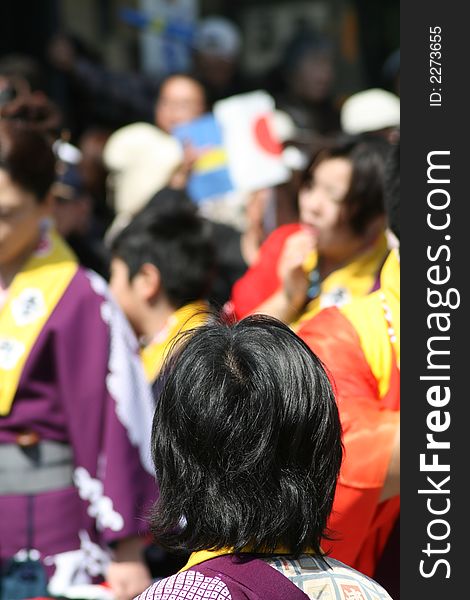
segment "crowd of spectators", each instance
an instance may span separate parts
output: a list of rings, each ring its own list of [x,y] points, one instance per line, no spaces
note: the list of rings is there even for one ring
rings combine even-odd
[[[277,72],[253,80],[241,68],[242,35],[234,24],[219,16],[202,19],[192,43],[192,69],[159,78],[108,69],[75,38],[61,33],[49,42],[47,67],[61,78],[67,101],[57,102],[49,95],[43,66],[31,56],[0,56],[0,515],[0,597],[4,600],[38,597],[66,597],[72,588],[106,581],[117,600],[130,600],[152,585],[150,598],[278,598],[262,587],[264,567],[270,565],[311,599],[323,597],[320,583],[335,590],[344,585],[342,598],[399,597],[399,219],[399,96],[384,88],[361,89],[340,103],[334,98],[334,41],[317,32],[305,30],[286,45]],[[225,145],[208,149],[178,135],[179,128],[205,123],[227,99],[253,98],[260,90],[272,100],[272,110],[255,121],[239,110],[235,129],[252,128],[284,176],[268,185],[234,184],[229,192],[211,191],[222,179],[209,178],[207,198],[195,200],[191,185],[197,175],[216,172],[220,161],[240,160]],[[221,555],[254,555],[262,596],[242,592],[247,571],[220,563]],[[390,80],[399,80],[399,55],[396,51],[383,67]],[[204,579],[215,595],[196,595]],[[213,571],[198,568],[209,559],[219,561]],[[379,582],[355,575],[342,562]],[[147,525],[152,504],[154,538]],[[200,558],[183,567],[194,550]],[[165,580],[182,567],[186,574]],[[280,598],[298,597],[287,589]]]

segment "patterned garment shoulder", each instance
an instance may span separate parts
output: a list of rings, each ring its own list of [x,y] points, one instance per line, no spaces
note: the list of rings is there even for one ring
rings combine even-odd
[[[392,600],[388,592],[375,581],[337,560],[329,558],[323,559],[309,555],[302,555],[296,560],[281,556],[266,558],[265,562],[283,574],[312,600]]]
[[[196,571],[186,571],[162,580],[154,584],[134,600],[178,600],[182,599],[203,600],[207,599],[214,600],[231,600],[231,595],[227,587],[219,577],[207,577]]]

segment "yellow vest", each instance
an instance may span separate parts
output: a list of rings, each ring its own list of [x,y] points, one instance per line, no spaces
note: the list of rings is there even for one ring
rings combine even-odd
[[[59,235],[53,231],[48,233],[41,242],[39,249],[34,253],[15,277],[8,291],[7,301],[0,310],[0,417],[9,414],[25,363],[40,333],[77,271],[78,264],[75,256]]]

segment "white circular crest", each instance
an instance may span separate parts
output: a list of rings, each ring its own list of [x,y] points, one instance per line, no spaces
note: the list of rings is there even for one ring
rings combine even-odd
[[[12,300],[11,307],[12,314],[17,325],[22,326],[29,325],[45,314],[46,308],[43,294],[41,290],[37,288],[26,288],[14,299]]]
[[[320,300],[320,304],[321,308],[325,308],[333,306],[341,306],[345,304],[351,300],[351,296],[349,292],[346,288],[342,287],[338,287],[330,291],[322,294],[321,295]]]
[[[10,370],[14,369],[18,361],[25,351],[25,346],[20,342],[11,338],[0,338],[0,368],[4,370]]]

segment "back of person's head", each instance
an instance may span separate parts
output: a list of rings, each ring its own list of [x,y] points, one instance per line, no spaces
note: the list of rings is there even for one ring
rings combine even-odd
[[[371,222],[384,213],[384,178],[385,162],[391,148],[390,144],[383,138],[371,136],[358,136],[356,137],[344,137],[317,152],[309,165],[305,170],[303,180],[304,187],[310,185],[314,179],[315,168],[324,160],[339,158],[345,158],[351,162],[352,172],[350,185],[344,201],[347,211],[350,226],[357,235],[363,234]]]
[[[400,239],[400,143],[398,142],[393,148],[386,163],[385,178],[385,189],[384,198],[387,217],[388,226],[399,241]]]
[[[55,172],[56,160],[51,146],[43,135],[26,124],[2,119],[0,123],[0,169],[6,171],[13,182],[25,190],[33,194],[38,202],[42,202],[46,200],[48,192],[55,178]]]
[[[212,233],[209,225],[198,216],[194,204],[181,192],[164,187],[114,240],[112,246],[112,254],[126,263],[131,281],[146,262],[156,266],[160,274],[162,288],[169,302],[176,309],[190,302],[206,298],[210,291],[214,270],[214,251],[212,241]]]
[[[153,424],[152,452],[160,488],[160,497],[155,506],[152,523],[156,539],[167,548],[191,550],[228,548],[237,551],[300,553],[308,548],[321,555],[320,543],[332,505],[342,454],[340,421],[331,385],[319,359],[287,326],[270,317],[257,315],[248,317],[234,325],[208,324],[182,338],[167,363],[162,376],[162,384]]]

